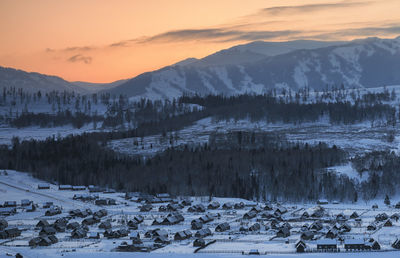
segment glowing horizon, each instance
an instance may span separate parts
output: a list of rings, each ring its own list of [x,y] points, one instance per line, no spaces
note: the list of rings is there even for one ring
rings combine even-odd
[[[334,40],[348,40],[373,36],[387,38],[400,36],[400,0],[355,0],[351,1],[331,0],[289,0],[284,3],[280,0],[254,0],[245,2],[241,0],[204,0],[200,2],[185,0],[149,0],[145,2],[138,0],[84,0],[80,1],[54,0],[1,0],[0,5],[0,31],[2,38],[0,45],[0,66],[8,67],[58,76],[70,81],[109,82],[132,77],[144,72],[160,68],[191,57],[201,58],[219,50],[258,40],[269,41],[281,41],[301,39]]]

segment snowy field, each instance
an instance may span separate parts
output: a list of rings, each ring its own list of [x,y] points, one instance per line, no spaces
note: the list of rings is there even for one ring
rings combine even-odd
[[[223,133],[233,131],[241,131],[272,132],[285,135],[287,140],[295,142],[306,142],[312,144],[317,144],[320,142],[324,142],[330,145],[335,145],[346,150],[352,155],[363,153],[375,150],[393,150],[398,152],[400,140],[400,130],[397,128],[388,127],[381,125],[371,125],[371,123],[362,123],[351,125],[332,125],[324,120],[317,123],[288,124],[280,123],[252,122],[248,120],[213,121],[211,118],[205,118],[197,122],[193,125],[176,132],[168,133],[165,138],[160,135],[156,135],[133,139],[129,138],[111,141],[109,147],[119,152],[130,155],[152,155],[163,151],[167,148],[173,146],[191,145],[202,144],[208,142],[210,133]],[[387,133],[392,130],[395,132],[395,139],[391,143],[387,139]],[[133,144],[136,139],[139,143],[137,146]],[[170,140],[172,135],[172,145]]]
[[[111,198],[116,201],[116,205],[106,206],[96,205],[92,202],[82,202],[71,198],[76,194],[90,194],[87,190],[77,191],[67,190],[61,191],[56,184],[50,184],[50,189],[39,190],[37,185],[44,182],[25,173],[8,170],[6,174],[0,169],[0,205],[7,201],[15,201],[19,204],[21,199],[28,199],[39,206],[35,212],[27,212],[25,208],[18,206],[16,214],[4,217],[7,221],[10,227],[17,227],[23,230],[21,236],[10,239],[0,239],[0,257],[6,257],[6,253],[13,254],[20,253],[27,257],[153,257],[236,257],[248,252],[252,249],[256,249],[261,253],[268,253],[268,257],[295,257],[295,243],[299,241],[302,229],[306,223],[310,225],[318,219],[299,219],[306,212],[311,214],[322,207],[325,214],[317,220],[322,221],[323,228],[315,234],[314,240],[305,241],[308,249],[315,249],[318,241],[325,238],[325,234],[335,225],[334,221],[338,214],[343,214],[347,219],[346,223],[351,227],[351,231],[339,234],[345,239],[367,239],[372,238],[380,243],[382,252],[347,253],[334,254],[306,253],[301,257],[358,257],[365,256],[398,257],[400,253],[390,246],[400,235],[400,221],[393,219],[391,227],[382,226],[384,222],[377,222],[377,230],[367,230],[367,226],[374,222],[377,215],[385,213],[389,216],[400,213],[400,209],[385,206],[382,200],[375,200],[368,203],[363,202],[338,204],[331,203],[319,206],[314,203],[293,204],[289,203],[273,204],[273,209],[281,207],[288,209],[281,216],[283,222],[288,222],[291,227],[289,237],[277,237],[277,229],[272,228],[271,220],[265,218],[262,214],[274,211],[259,211],[256,217],[247,220],[242,217],[254,207],[264,208],[264,204],[233,198],[212,198],[221,204],[244,202],[245,208],[226,210],[221,207],[214,209],[208,209],[204,212],[187,212],[188,206],[178,209],[185,221],[172,225],[153,225],[154,220],[164,218],[171,212],[158,210],[169,203],[162,203],[153,204],[153,210],[146,212],[139,211],[142,204],[124,198],[124,193],[96,193],[101,198]],[[89,232],[100,233],[100,239],[91,239],[85,238],[71,239],[71,230],[56,233],[59,242],[50,246],[33,248],[28,246],[29,241],[40,233],[36,226],[40,219],[46,219],[50,224],[59,218],[67,218],[69,223],[74,222],[82,223],[83,218],[68,216],[70,210],[75,209],[83,210],[88,208],[94,211],[106,209],[109,214],[100,221],[110,221],[113,230],[125,228],[128,221],[139,215],[144,216],[144,221],[138,225],[138,229],[130,232],[138,232],[145,245],[152,244],[153,240],[144,236],[146,232],[159,228],[166,230],[170,244],[149,253],[116,252],[116,248],[124,241],[130,243],[129,236],[113,239],[109,239],[103,236],[104,229],[99,229],[99,223],[89,226]],[[191,221],[207,214],[213,215],[214,220],[205,224],[203,228],[208,227],[213,235],[203,238],[207,241],[217,241],[196,253],[193,245],[194,237],[184,240],[174,240],[174,234],[179,231],[189,229],[193,234],[197,231],[191,229]],[[62,209],[62,213],[52,216],[45,216],[46,209],[42,208],[43,203],[50,201]],[[207,207],[209,202],[207,197],[187,197],[192,200],[192,204],[202,204]],[[248,227],[257,222],[261,225],[261,229],[256,231],[240,232],[240,227]],[[215,227],[224,222],[229,223],[230,229],[224,232],[216,232]],[[348,219],[355,211],[359,216],[359,220]],[[371,206],[376,203],[380,207],[372,210]],[[343,250],[343,244],[338,241],[338,247]],[[396,204],[399,199],[393,199],[391,203]]]

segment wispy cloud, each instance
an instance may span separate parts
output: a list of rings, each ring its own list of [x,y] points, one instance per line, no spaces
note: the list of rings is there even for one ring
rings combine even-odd
[[[368,1],[370,2],[359,2],[341,1],[343,2],[331,3],[312,4],[300,5],[282,6],[278,6],[261,9],[256,15],[267,15],[271,16],[280,15],[284,15],[296,13],[307,13],[320,11],[327,10],[332,11],[332,9],[345,8],[351,8],[365,6],[372,4],[374,2]]]
[[[84,56],[80,54],[79,54],[72,56],[66,60],[69,62],[74,62],[72,63],[78,62],[82,62],[86,64],[91,64],[92,60],[92,57],[88,56]]]
[[[78,51],[82,52],[94,50],[96,49],[96,47],[90,46],[76,46],[72,47],[68,47],[63,49],[61,49],[61,51],[70,52]]]
[[[344,29],[337,31],[326,32],[319,34],[315,34],[312,38],[323,39],[336,39],[350,36],[354,37],[387,36],[400,35],[400,23],[396,24],[388,25],[386,26],[372,27],[350,28]]]

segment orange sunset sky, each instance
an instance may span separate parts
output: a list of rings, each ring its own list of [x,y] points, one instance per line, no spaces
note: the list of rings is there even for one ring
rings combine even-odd
[[[198,1],[184,0],[0,0],[0,66],[10,67],[60,76],[71,81],[110,82],[115,80],[132,77],[146,71],[157,69],[189,57],[200,58],[224,48],[256,40],[277,41],[300,39],[343,40],[373,36],[392,38],[400,35],[400,0],[350,0],[346,1],[334,0],[204,0]]]

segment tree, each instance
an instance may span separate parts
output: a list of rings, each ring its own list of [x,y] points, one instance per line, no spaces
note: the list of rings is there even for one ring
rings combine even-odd
[[[388,195],[387,194],[384,200],[384,203],[388,206],[389,206],[391,202],[390,203],[390,199]]]

